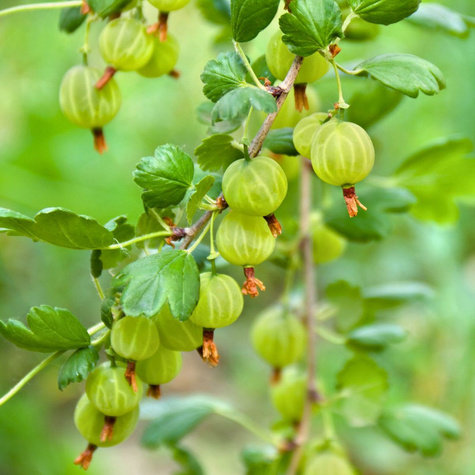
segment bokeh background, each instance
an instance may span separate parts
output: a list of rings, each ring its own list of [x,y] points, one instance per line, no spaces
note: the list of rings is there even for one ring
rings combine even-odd
[[[166,77],[153,81],[128,72],[116,76],[123,93],[123,109],[105,130],[110,152],[100,156],[93,151],[90,132],[73,127],[62,115],[58,103],[58,88],[65,71],[82,60],[78,51],[83,42],[84,26],[71,36],[58,31],[58,11],[23,13],[0,18],[0,206],[31,215],[46,207],[60,206],[105,222],[124,213],[134,224],[142,211],[139,189],[130,176],[140,157],[150,155],[158,144],[172,143],[182,146],[190,155],[206,134],[207,127],[196,120],[195,108],[204,101],[199,76],[206,62],[231,43],[213,44],[219,29],[201,18],[193,0],[189,6],[171,16],[169,29],[179,40],[181,51],[178,67],[182,74],[179,81]],[[406,454],[372,428],[355,432],[341,426],[351,454],[364,474],[469,475],[475,474],[475,211],[470,205],[461,205],[460,221],[453,227],[418,222],[406,216],[395,217],[390,237],[382,242],[350,246],[343,260],[320,267],[319,288],[341,278],[365,286],[397,280],[420,280],[434,286],[436,297],[428,304],[406,307],[389,317],[409,330],[409,339],[384,354],[384,366],[389,370],[392,387],[389,399],[421,402],[453,414],[463,425],[463,439],[446,445],[443,455],[433,460]],[[433,139],[459,134],[475,140],[475,33],[465,41],[403,22],[383,29],[376,42],[346,45],[339,61],[351,63],[385,52],[416,53],[437,65],[445,74],[448,88],[436,97],[405,98],[395,111],[370,130],[378,152],[377,175],[390,174],[403,159]],[[74,404],[84,388],[76,384],[60,392],[56,386],[59,363],[52,365],[0,410],[0,474],[63,475],[80,471],[71,462],[85,445],[72,422]],[[89,276],[89,253],[71,251],[0,235],[0,318],[23,318],[32,306],[43,304],[68,308],[88,326],[98,321],[100,304]],[[227,400],[267,427],[277,416],[268,399],[267,368],[252,351],[248,336],[250,323],[258,311],[274,301],[283,286],[273,267],[262,267],[261,273],[269,289],[255,301],[246,301],[245,313],[234,326],[218,333],[223,362],[215,370],[204,366],[195,353],[186,355],[183,372],[165,391],[178,394],[205,393]],[[185,440],[195,451],[210,475],[244,474],[239,452],[243,444],[256,442],[255,438],[229,422],[214,417]],[[131,440],[116,448],[98,451],[89,474],[172,474],[175,467],[166,451],[148,451],[139,445],[141,428]],[[4,392],[38,362],[41,356],[21,351],[6,341],[0,341],[0,391]],[[320,342],[321,366],[336,368],[349,356],[345,349],[332,350]],[[262,54],[275,24],[248,46],[246,51],[253,60]],[[473,0],[440,0],[443,4],[475,17]],[[103,68],[96,44],[101,24],[92,25],[92,64]],[[337,96],[321,96],[323,107],[328,109]],[[1,0],[1,9],[21,3],[13,0]],[[330,77],[314,88],[329,90]],[[239,270],[229,270],[241,279]]]

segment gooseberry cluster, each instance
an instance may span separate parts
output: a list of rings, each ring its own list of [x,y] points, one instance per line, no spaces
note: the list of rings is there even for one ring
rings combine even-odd
[[[102,57],[107,66],[103,73],[88,64],[89,45],[88,40],[89,24],[87,31],[85,44],[82,48],[84,64],[75,66],[66,73],[60,86],[60,106],[63,113],[71,122],[80,127],[90,129],[94,137],[94,147],[101,154],[107,149],[102,128],[117,115],[121,105],[121,94],[114,76],[118,71],[128,72],[133,71],[146,78],[157,78],[167,74],[177,78],[180,74],[174,70],[178,60],[179,45],[175,37],[168,33],[167,20],[170,12],[184,7],[190,0],[149,0],[151,4],[159,10],[159,21],[147,28],[145,18],[142,13],[142,2],[132,1],[120,10],[115,11],[107,17],[108,21],[102,30],[99,39],[99,49]],[[99,17],[93,8],[94,3],[84,1],[81,12],[88,17],[87,22],[96,21]]]

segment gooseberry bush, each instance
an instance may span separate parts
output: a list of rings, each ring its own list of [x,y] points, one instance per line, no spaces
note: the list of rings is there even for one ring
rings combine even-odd
[[[420,0],[197,0],[204,19],[222,27],[225,51],[208,60],[200,77],[206,101],[198,107],[198,119],[208,125],[210,134],[195,146],[194,159],[175,143],[158,144],[152,155],[139,159],[132,178],[141,189],[144,211],[135,226],[119,215],[103,225],[94,219],[59,207],[40,210],[33,218],[5,208],[0,208],[0,231],[65,248],[90,252],[90,275],[102,302],[97,309],[98,323],[87,329],[69,310],[42,305],[31,308],[25,323],[12,319],[0,322],[1,336],[23,350],[50,355],[0,399],[3,405],[52,361],[63,358],[57,381],[60,390],[71,384],[85,382],[85,392],[77,404],[73,420],[87,447],[73,462],[87,470],[97,449],[123,443],[136,428],[143,394],[159,400],[163,410],[146,426],[143,441],[149,447],[167,446],[186,474],[206,474],[181,439],[211,413],[225,417],[248,429],[264,443],[243,450],[245,474],[345,475],[361,473],[351,447],[338,435],[335,416],[356,428],[372,427],[408,451],[433,456],[441,453],[443,438],[456,439],[460,431],[457,421],[437,409],[413,403],[395,406],[387,402],[389,379],[383,350],[409,336],[399,324],[378,321],[379,312],[431,298],[432,290],[422,282],[361,288],[343,280],[331,283],[326,289],[317,286],[316,275],[326,273],[325,264],[341,258],[351,242],[373,242],[389,235],[392,214],[405,213],[420,221],[451,222],[457,218],[456,198],[467,190],[449,184],[452,177],[473,175],[474,165],[466,156],[472,148],[468,139],[443,139],[410,157],[389,177],[374,177],[359,198],[355,186],[368,178],[379,156],[371,137],[371,126],[381,120],[407,96],[434,95],[446,88],[443,73],[433,64],[420,57],[395,52],[343,65],[337,56],[352,41],[379,41],[384,26],[404,21],[454,34],[454,21],[467,31],[474,23],[470,18],[435,3],[420,4]],[[61,8],[60,29],[72,34],[83,28],[86,37],[75,66],[64,73],[59,92],[59,106],[67,120],[92,132],[96,151],[107,151],[103,129],[121,109],[120,76],[134,71],[145,78],[181,77],[175,67],[179,57],[180,25],[169,28],[168,19],[177,9],[188,8],[189,0],[85,0],[33,5],[28,9]],[[204,360],[203,373],[228,356],[225,348],[220,353],[216,339],[241,316],[246,299],[252,316],[248,332],[257,357],[269,364],[269,397],[280,418],[269,430],[217,398],[203,396],[173,397],[164,386],[178,376],[182,367],[182,352],[196,352]],[[324,356],[317,365],[316,348],[321,339],[350,355],[329,377]],[[271,286],[284,290],[272,305],[254,315],[252,299]],[[273,31],[266,49],[250,59],[243,50],[267,27]],[[319,96],[319,82],[324,76],[334,81],[332,108],[327,109]],[[273,266],[275,277],[263,282],[255,269],[266,261]],[[90,50],[99,51],[107,67],[90,64]],[[99,44],[91,44],[88,33],[100,22]],[[244,269],[242,283],[229,274],[232,266]],[[22,6],[0,11],[0,17],[29,8]],[[346,83],[352,93],[345,96]]]

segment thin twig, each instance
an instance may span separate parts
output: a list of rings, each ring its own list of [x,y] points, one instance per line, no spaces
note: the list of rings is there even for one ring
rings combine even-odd
[[[83,0],[75,0],[71,1],[57,2],[42,3],[22,5],[9,8],[0,11],[0,17],[19,12],[38,10],[60,9],[64,8],[68,8],[81,6]]]
[[[187,234],[179,248],[185,251],[188,247],[195,237],[200,231],[208,222],[211,218],[214,210],[210,210],[203,214],[198,221],[197,221],[190,227],[185,229],[186,234]]]
[[[312,197],[311,182],[311,168],[307,159],[302,159],[306,161],[302,165],[300,192],[300,222],[301,244],[303,254],[304,266],[305,292],[305,322],[307,330],[308,343],[307,344],[307,391],[304,408],[303,415],[298,427],[297,434],[294,441],[296,445],[291,461],[289,469],[289,475],[295,475],[297,471],[303,452],[304,446],[308,439],[310,432],[313,406],[318,398],[315,381],[316,365],[316,344],[315,321],[314,315],[316,302],[316,280],[315,271],[313,263],[313,245],[310,233],[310,218]]]
[[[276,102],[277,108],[276,112],[269,114],[253,140],[248,150],[251,158],[257,156],[261,149],[265,139],[267,136],[277,116],[294,84],[301,67],[304,58],[300,56],[296,56],[288,73],[285,79],[278,87],[281,91],[281,92]]]

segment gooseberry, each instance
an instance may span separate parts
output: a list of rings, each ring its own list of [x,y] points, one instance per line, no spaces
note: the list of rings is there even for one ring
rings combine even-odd
[[[159,10],[165,12],[175,11],[184,7],[191,1],[189,0],[149,0],[149,3]]]
[[[307,380],[305,375],[292,367],[287,368],[289,369],[284,370],[280,381],[271,386],[271,398],[273,404],[285,421],[296,423],[301,420],[304,408],[307,391],[306,386]]]
[[[327,113],[318,112],[302,119],[295,127],[293,133],[293,143],[299,154],[310,159],[312,142],[315,135],[323,123],[328,117]]]
[[[303,475],[321,475],[325,474],[332,475],[355,475],[355,472],[346,459],[341,456],[329,451],[318,454],[310,459],[304,470]]]
[[[179,50],[179,46],[177,41],[172,35],[168,34],[166,40],[162,41],[157,37],[153,36],[153,42],[154,46],[152,55],[146,64],[136,72],[143,76],[150,78],[155,78],[170,73],[174,68],[178,60]]]

